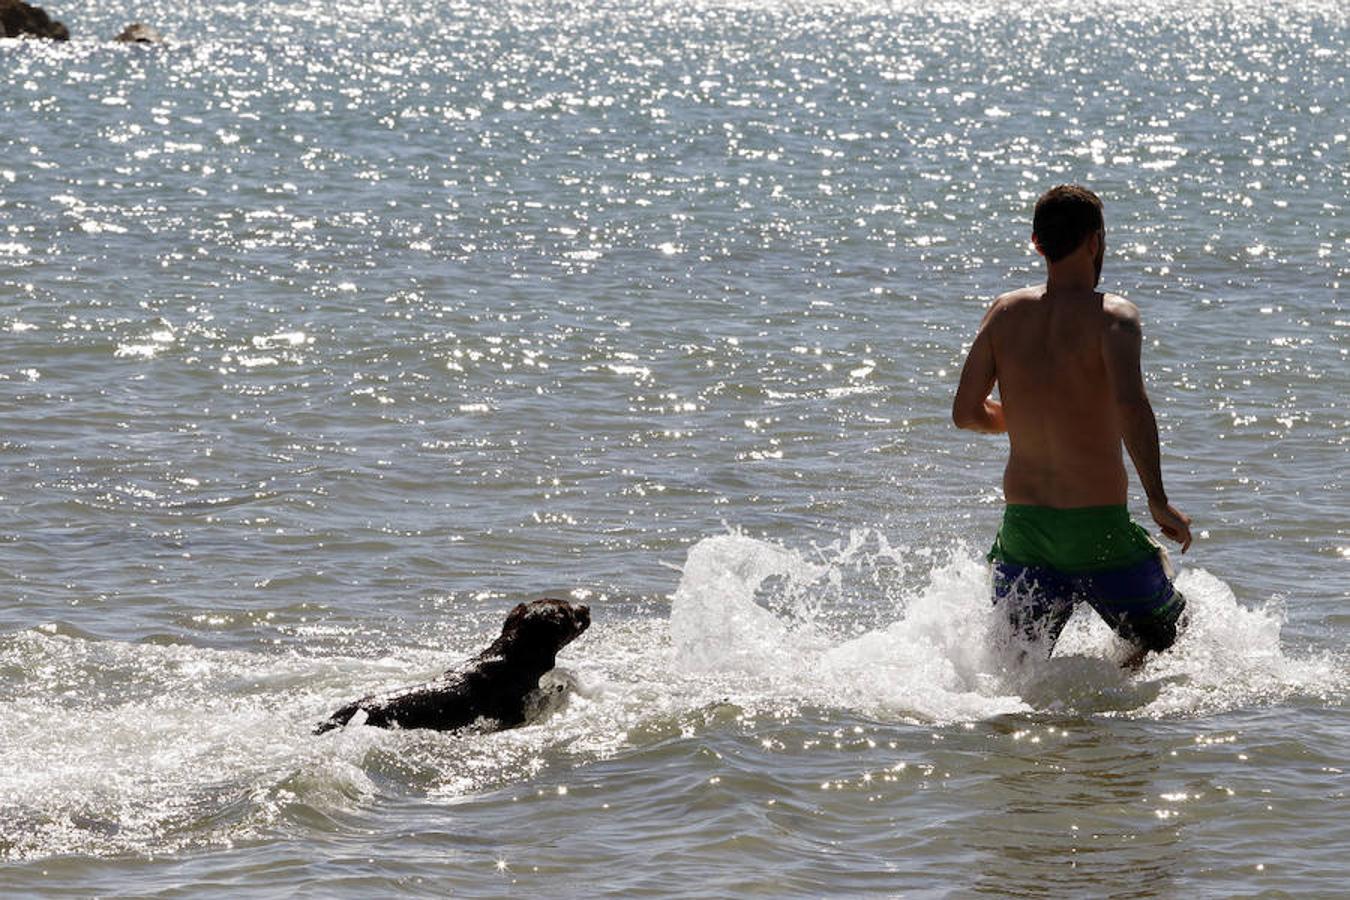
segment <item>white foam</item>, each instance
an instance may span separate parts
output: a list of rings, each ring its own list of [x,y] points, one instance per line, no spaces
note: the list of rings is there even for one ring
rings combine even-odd
[[[124,344],[117,345],[114,354],[118,358],[129,357],[153,358],[164,346],[159,344]]]
[[[1344,659],[1292,654],[1281,647],[1279,608],[1246,609],[1220,580],[1198,569],[1180,574],[1193,621],[1175,648],[1130,673],[1117,666],[1120,643],[1089,610],[1074,615],[1053,658],[1013,666],[999,651],[986,567],[976,554],[959,549],[946,557],[892,546],[878,533],[857,532],[835,546],[801,551],[734,533],[701,540],[688,551],[669,617],[599,618],[561,658],[579,686],[569,703],[540,724],[493,734],[449,735],[354,726],[314,737],[314,723],[356,696],[418,682],[477,648],[483,635],[451,639],[464,653],[442,650],[448,641],[424,634],[413,649],[374,660],[94,640],[45,629],[0,636],[0,669],[22,678],[24,694],[0,704],[0,856],[23,857],[67,853],[157,853],[249,839],[324,817],[350,813],[382,790],[380,777],[446,802],[532,777],[548,766],[573,766],[661,738],[688,734],[741,712],[792,715],[804,705],[922,724],[970,721],[1004,714],[1049,711],[1146,717],[1192,717],[1299,696],[1344,696],[1348,677]]]
[[[697,672],[735,673],[764,681],[763,688],[779,696],[820,704],[936,721],[978,718],[1030,709],[1018,697],[1002,693],[988,646],[993,619],[988,604],[988,580],[983,566],[969,557],[958,557],[935,571],[926,589],[906,603],[903,616],[888,626],[848,640],[831,640],[821,626],[822,611],[803,600],[812,585],[827,593],[839,569],[829,564],[806,561],[800,553],[737,533],[703,540],[691,548],[672,607],[671,626],[676,665]],[[756,603],[756,593],[770,579],[780,579],[781,590],[796,598],[799,623],[795,627]],[[856,541],[839,551],[840,558],[853,565],[859,554]]]
[[[325,683],[317,664],[294,657],[263,658],[253,654],[195,648],[93,641],[33,631],[10,636],[0,650],[0,663],[32,672],[26,696],[0,704],[0,844],[9,855],[21,856],[68,852],[95,853],[177,849],[200,840],[230,840],[255,833],[281,815],[285,802],[261,800],[293,776],[308,774],[323,790],[300,801],[322,805],[326,793],[369,794],[371,787],[355,753],[333,753],[302,737],[303,727],[294,714],[304,708],[308,690],[296,691],[296,682]],[[191,825],[200,816],[243,797],[251,797],[244,814],[203,829]]]
[[[1191,621],[1170,652],[1149,658],[1140,676],[1163,683],[1157,698],[1138,711],[1143,716],[1186,716],[1207,715],[1238,707],[1276,703],[1295,695],[1310,696],[1344,694],[1347,686],[1346,665],[1330,654],[1289,655],[1281,645],[1281,629],[1285,619],[1283,603],[1276,597],[1253,609],[1240,604],[1228,584],[1202,569],[1182,571],[1177,584],[1190,603]]]
[[[1072,617],[1051,659],[1011,660],[1000,650],[1002,621],[991,604],[988,568],[977,556],[961,549],[931,571],[922,588],[879,585],[872,600],[900,611],[892,623],[847,640],[827,637],[830,619],[844,619],[848,610],[814,607],[810,615],[793,615],[796,598],[781,617],[760,605],[755,597],[772,581],[774,591],[793,598],[836,594],[841,569],[868,563],[856,537],[832,561],[808,562],[801,553],[738,533],[705,539],[690,549],[670,618],[676,667],[693,673],[735,673],[774,695],[905,719],[945,723],[1027,711],[1125,714],[1142,717],[1207,715],[1248,705],[1346,691],[1345,661],[1327,656],[1288,656],[1280,646],[1280,615],[1275,608],[1246,609],[1221,580],[1200,569],[1182,571],[1177,584],[1188,600],[1190,624],[1171,651],[1150,656],[1137,672],[1119,667],[1130,650],[1085,606]],[[882,542],[877,557],[893,556],[894,551]]]
[[[163,853],[256,839],[279,830],[353,812],[379,792],[381,772],[395,783],[445,801],[527,778],[545,768],[610,756],[630,743],[630,731],[649,721],[667,722],[723,699],[716,682],[670,678],[664,619],[602,623],[565,653],[579,690],[567,705],[540,724],[493,734],[445,734],[352,726],[315,737],[313,727],[333,710],[356,697],[421,681],[470,652],[407,650],[385,659],[323,658],[100,640],[60,634],[56,626],[0,636],[0,670],[23,674],[24,696],[0,701],[0,858],[27,858],[63,854]]]

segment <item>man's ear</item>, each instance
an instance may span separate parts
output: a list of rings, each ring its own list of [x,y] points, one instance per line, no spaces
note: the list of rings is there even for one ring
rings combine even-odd
[[[1031,237],[1031,243],[1037,254],[1044,258],[1045,254],[1039,243],[1035,234],[1033,233]]]

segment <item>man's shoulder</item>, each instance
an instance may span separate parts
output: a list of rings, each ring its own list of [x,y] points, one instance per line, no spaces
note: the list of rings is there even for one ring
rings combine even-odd
[[[1005,309],[1033,302],[1043,298],[1045,294],[1045,289],[1044,285],[1021,288],[1001,294],[993,301],[992,308]]]
[[[1107,322],[1108,327],[1130,330],[1139,330],[1141,321],[1139,310],[1137,306],[1127,299],[1117,294],[1102,293],[1102,310]]]
[[[1001,294],[994,299],[986,314],[986,321],[991,323],[998,318],[1005,318],[1010,315],[1016,318],[1020,312],[1044,297],[1044,286],[1022,288]]]

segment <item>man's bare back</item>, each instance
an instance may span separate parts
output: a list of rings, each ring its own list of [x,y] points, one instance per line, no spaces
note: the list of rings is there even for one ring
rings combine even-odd
[[[1138,309],[1125,298],[1096,291],[1105,250],[1105,232],[1101,229],[1052,261],[1047,254],[1047,284],[1003,294],[994,301],[968,354],[953,405],[953,419],[959,428],[1009,435],[1010,454],[1004,477],[1005,501],[1060,509],[1125,504],[1129,485],[1120,446],[1127,448],[1149,501],[1149,511],[1166,536],[1189,548],[1189,519],[1170,504],[1163,486],[1156,424],[1141,372],[1142,333]],[[1001,402],[989,397],[997,383]]]
[[[1065,508],[1125,503],[1128,483],[1123,461],[1121,423],[1116,411],[1105,346],[1109,329],[1137,324],[1137,311],[1125,299],[1094,292],[1052,295],[1042,287],[1019,290],[999,297],[989,311],[981,337],[987,342],[997,382],[1011,448],[1003,483],[1006,502]]]

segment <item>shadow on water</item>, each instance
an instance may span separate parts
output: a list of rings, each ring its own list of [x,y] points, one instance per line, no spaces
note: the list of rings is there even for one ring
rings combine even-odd
[[[1136,678],[1113,659],[1081,656],[1065,656],[1052,659],[1040,666],[1024,680],[1016,680],[1015,691],[1031,708],[1046,714],[1083,714],[1123,713],[1141,708],[1156,700],[1168,683],[1178,683],[1184,679],[1181,675],[1152,679]]]
[[[1171,895],[1175,878],[1184,869],[1185,843],[1177,823],[1158,816],[1156,792],[1168,769],[1156,736],[1145,735],[1140,729],[1097,720],[1040,721],[1011,719],[999,723],[1013,738],[1012,745],[999,758],[988,761],[989,779],[979,788],[982,801],[964,829],[964,843],[978,855],[978,872],[970,889],[976,894],[1021,897],[1084,894],[1118,897]],[[1031,731],[1046,732],[1051,737],[1030,735]]]

